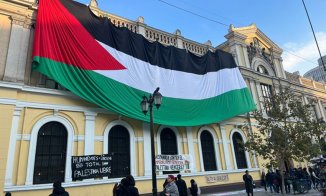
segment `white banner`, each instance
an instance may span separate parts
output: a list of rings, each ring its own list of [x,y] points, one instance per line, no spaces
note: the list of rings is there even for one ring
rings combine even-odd
[[[189,155],[156,155],[156,171],[182,171],[185,173],[190,173],[193,167],[193,161],[191,156]]]

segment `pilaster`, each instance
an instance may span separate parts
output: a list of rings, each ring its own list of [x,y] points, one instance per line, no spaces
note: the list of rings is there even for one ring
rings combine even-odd
[[[21,107],[16,107],[14,110],[12,119],[12,123],[10,133],[10,138],[8,151],[7,162],[5,178],[5,186],[11,186],[12,184],[13,171],[14,161],[16,146],[16,141],[18,128],[19,122],[20,117],[22,109]]]
[[[84,150],[84,154],[87,155],[93,155],[94,153],[94,146],[95,128],[95,120],[97,113],[90,112],[86,112],[84,113],[85,117],[85,135]]]
[[[187,139],[188,150],[189,154],[192,158],[193,161],[195,161],[195,155],[193,142],[192,127],[186,127]],[[191,172],[197,172],[196,164],[194,163],[193,162],[194,167],[193,169],[195,170]]]
[[[28,46],[29,42],[31,22],[25,21],[25,17],[17,16],[12,16],[12,25],[10,37],[7,57],[4,75],[4,80],[12,82],[19,82],[24,83],[25,67],[27,60],[27,56],[29,47]]]
[[[226,132],[225,128],[223,124],[220,124],[220,128],[222,139],[223,148],[225,164],[226,164],[226,168],[227,170],[231,170],[232,169],[230,156],[228,148],[228,143],[229,143],[227,139]]]
[[[145,122],[143,122],[143,129],[144,145],[143,143],[144,151],[144,175],[146,176],[150,176],[152,175],[151,156],[151,146],[150,129],[150,124]]]

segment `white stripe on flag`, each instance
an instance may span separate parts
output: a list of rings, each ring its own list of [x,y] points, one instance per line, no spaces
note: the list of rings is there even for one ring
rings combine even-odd
[[[160,93],[166,97],[199,100],[217,96],[232,90],[242,89],[247,87],[238,68],[228,69],[223,69],[216,72],[211,72],[201,75],[162,68],[160,67],[138,59],[119,51],[103,43],[99,42],[105,49],[127,69],[123,70],[93,70],[100,74],[137,89],[150,93],[158,87],[160,87]]]

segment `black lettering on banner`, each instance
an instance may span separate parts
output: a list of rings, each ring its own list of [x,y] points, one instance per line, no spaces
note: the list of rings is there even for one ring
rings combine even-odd
[[[73,181],[92,178],[108,177],[111,173],[112,168],[111,167],[112,155],[110,154],[104,154],[102,155],[97,155],[77,156],[72,156],[72,179]]]

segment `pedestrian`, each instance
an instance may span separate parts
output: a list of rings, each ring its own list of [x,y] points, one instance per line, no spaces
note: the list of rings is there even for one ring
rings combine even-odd
[[[125,178],[121,179],[121,180],[116,191],[117,195],[118,196],[126,196],[127,194],[127,187],[128,189],[127,184],[127,180],[128,179]]]
[[[178,188],[179,194],[181,196],[185,196],[189,195],[187,193],[187,189],[186,182],[182,179],[180,174],[178,174],[177,177],[176,184]]]
[[[264,169],[262,169],[261,178],[261,186],[264,187],[265,191],[267,191],[266,182],[266,175]]]
[[[113,188],[113,196],[117,196],[117,191],[119,184],[117,183],[116,182]]]
[[[6,192],[5,196],[11,196],[11,192]]]
[[[172,175],[168,175],[167,180],[168,183],[166,184],[165,189],[165,195],[170,196],[179,196],[178,188],[176,184],[175,183],[175,177]]]
[[[272,169],[269,169],[267,173],[265,178],[266,180],[267,185],[270,189],[270,192],[273,193],[273,188],[274,190],[273,185],[273,177],[274,175]]]
[[[53,183],[53,190],[51,194],[48,196],[69,196],[69,193],[66,191],[65,190],[62,186],[60,181],[57,181]]]
[[[285,190],[287,194],[290,193],[291,186],[289,185],[291,185],[289,172],[285,171],[283,173],[284,178]]]
[[[248,170],[246,170],[244,175],[243,176],[243,181],[245,182],[245,186],[246,190],[248,196],[251,196],[249,195],[253,196],[253,179],[251,175],[250,176]]]
[[[128,196],[139,196],[139,192],[135,185],[135,181],[132,175],[128,175],[127,177],[126,175],[126,182],[127,192]]]
[[[276,170],[276,174],[275,175],[276,177],[274,179],[274,183],[276,188],[276,192],[279,193],[281,190],[282,195],[283,194],[282,185],[282,179],[281,175],[280,170]]]
[[[189,189],[190,189],[190,192],[192,196],[197,196],[198,194],[198,186],[194,179],[192,179],[190,180],[191,186]]]

